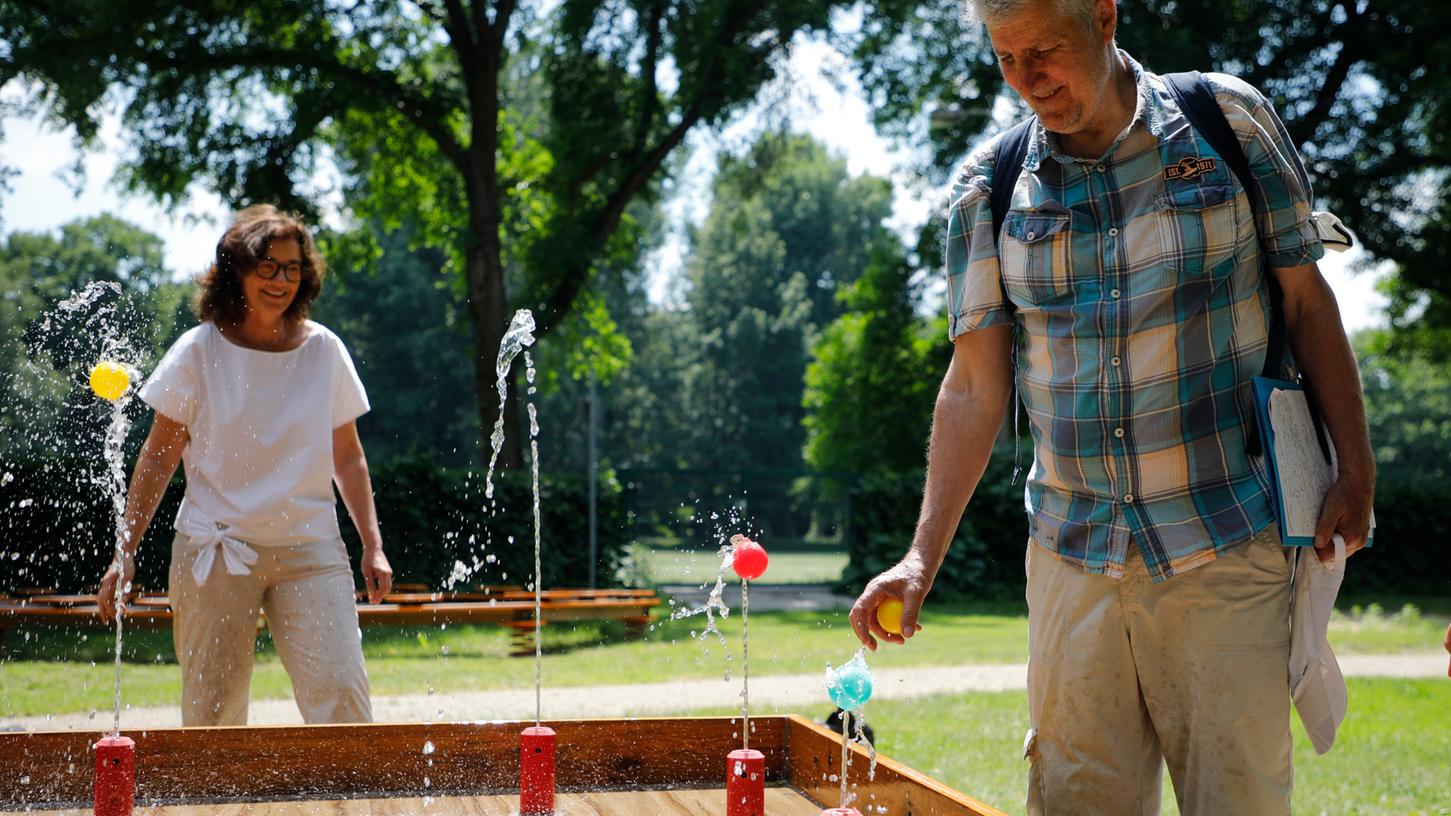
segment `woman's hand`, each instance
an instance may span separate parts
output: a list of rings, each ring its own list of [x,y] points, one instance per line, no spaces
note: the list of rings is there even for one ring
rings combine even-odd
[[[381,602],[386,595],[390,593],[392,586],[393,572],[386,556],[380,547],[367,548],[363,554],[361,561],[361,567],[369,603],[376,604]]]
[[[127,555],[120,560],[124,565],[124,579],[123,568],[119,568],[115,561],[103,576],[96,597],[99,618],[108,624],[117,614],[115,593],[118,581],[122,584],[124,595],[123,604],[135,594],[132,584],[135,572],[134,557]]]

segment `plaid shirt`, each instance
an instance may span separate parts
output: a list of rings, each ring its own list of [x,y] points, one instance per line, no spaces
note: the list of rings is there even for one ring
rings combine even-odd
[[[993,235],[989,196],[996,138],[970,156],[953,186],[946,253],[950,337],[1014,321],[1020,325],[1015,376],[1036,447],[1025,493],[1033,540],[1088,572],[1120,577],[1131,540],[1138,546],[1155,581],[1206,564],[1273,522],[1263,465],[1244,453],[1253,410],[1249,380],[1261,371],[1267,345],[1268,309],[1256,229],[1264,236],[1271,266],[1288,267],[1311,263],[1324,254],[1312,223],[1310,183],[1283,125],[1265,98],[1250,85],[1224,74],[1208,74],[1217,99],[1244,150],[1267,210],[1256,214],[1230,168],[1190,126],[1161,79],[1120,52],[1138,80],[1138,108],[1130,125],[1097,161],[1077,159],[1058,151],[1055,138],[1037,124],[1000,238]]]

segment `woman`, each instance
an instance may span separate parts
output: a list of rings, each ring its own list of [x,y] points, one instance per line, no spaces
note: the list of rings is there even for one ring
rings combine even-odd
[[[185,461],[186,493],[176,519],[169,578],[175,646],[183,678],[182,720],[185,726],[246,724],[258,612],[263,610],[306,723],[369,722],[372,717],[350,566],[339,532],[332,489],[334,481],[363,540],[362,570],[370,602],[377,603],[391,589],[392,571],[383,552],[367,464],[354,421],[370,407],[347,350],[333,332],[307,319],[309,305],[319,292],[324,265],[306,228],[295,218],[263,204],[239,212],[218,245],[214,264],[201,280],[195,306],[201,321],[170,348],[139,393],[156,414],[135,468],[127,499],[125,556],[104,574],[97,599],[103,621],[115,615],[114,592],[123,569],[127,591],[134,571],[134,553],[177,466]]]

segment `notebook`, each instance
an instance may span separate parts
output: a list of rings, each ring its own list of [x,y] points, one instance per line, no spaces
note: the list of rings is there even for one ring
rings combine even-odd
[[[1306,392],[1301,385],[1288,381],[1256,376],[1252,381],[1258,425],[1270,479],[1271,493],[1284,544],[1302,546],[1314,544],[1314,530],[1325,494],[1336,479],[1337,469],[1333,443],[1316,418]],[[1370,533],[1373,538],[1375,520],[1372,511]],[[1372,545],[1369,537],[1365,546]]]

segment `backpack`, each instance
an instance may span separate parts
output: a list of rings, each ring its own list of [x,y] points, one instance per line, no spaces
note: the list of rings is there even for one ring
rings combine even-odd
[[[1247,159],[1206,78],[1198,71],[1162,75],[1170,91],[1191,125],[1226,162],[1246,192],[1254,212],[1262,212],[1264,208]],[[1005,133],[998,145],[990,199],[993,221],[993,236],[997,241],[1025,160],[1036,117],[1030,116]],[[1283,379],[1284,348],[1286,340],[1281,288],[1275,276],[1268,273],[1266,246],[1259,236],[1261,267],[1269,289],[1270,317],[1266,355],[1261,377]],[[1252,426],[1246,436],[1246,452],[1253,457],[1262,455],[1260,435]],[[1003,301],[1010,312],[1014,308],[1004,286]],[[1320,430],[1320,417],[1314,416],[1316,428]],[[1016,343],[1014,343],[1014,368],[1016,368]]]

